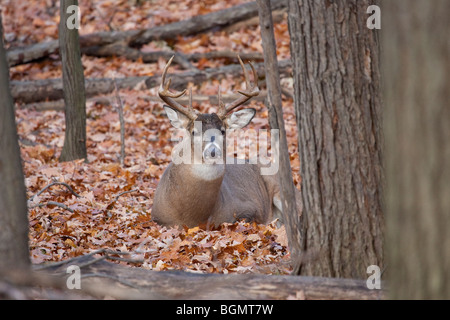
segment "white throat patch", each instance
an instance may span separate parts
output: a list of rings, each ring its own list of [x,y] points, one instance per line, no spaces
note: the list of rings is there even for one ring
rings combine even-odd
[[[225,165],[223,164],[194,164],[192,165],[191,166],[191,172],[196,178],[208,181],[214,180],[220,178],[224,175],[225,171]]]

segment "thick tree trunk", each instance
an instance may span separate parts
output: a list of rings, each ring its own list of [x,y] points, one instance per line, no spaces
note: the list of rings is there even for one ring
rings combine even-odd
[[[70,18],[71,14],[67,12],[67,8],[72,5],[78,5],[78,0],[61,0],[59,35],[60,50],[63,70],[63,86],[65,106],[65,120],[66,125],[64,145],[60,157],[60,161],[69,161],[87,157],[86,148],[86,101],[83,68],[81,62],[81,55],[80,51],[78,30],[75,28],[70,28],[66,25],[66,21]]]
[[[336,277],[367,278],[366,270],[369,265],[377,265],[383,269],[383,256],[382,171],[381,106],[379,96],[379,46],[377,32],[366,28],[367,8],[374,1],[362,0],[319,1],[309,0],[290,0],[288,14],[294,73],[295,106],[297,119],[302,180],[301,184],[303,203],[303,245],[308,257],[301,271],[305,275]]]
[[[387,183],[386,202],[387,248],[389,269],[388,273],[391,298],[410,299],[450,299],[450,106],[449,74],[450,66],[450,39],[448,33],[450,29],[450,2],[446,0],[429,1],[425,0],[383,1],[382,12],[382,55],[385,101],[386,137],[386,165]]]
[[[0,104],[0,154],[0,271],[14,269],[23,269],[29,267],[28,234],[27,204],[25,187],[17,135],[13,100],[10,93],[9,84],[9,71],[3,41],[3,31],[1,15],[0,16],[0,95],[1,99]]]

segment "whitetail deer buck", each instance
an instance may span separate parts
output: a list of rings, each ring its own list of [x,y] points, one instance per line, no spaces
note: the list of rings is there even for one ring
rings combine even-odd
[[[188,109],[173,99],[185,95],[186,89],[181,92],[173,93],[169,91],[170,79],[166,82],[167,71],[172,61],[173,56],[165,66],[159,91],[160,98],[167,104],[164,108],[171,123],[175,128],[188,130],[190,136],[188,148],[194,151],[194,137],[202,137],[202,152],[191,152],[192,162],[176,164],[172,161],[164,172],[156,190],[152,212],[152,216],[155,221],[163,225],[185,225],[191,228],[205,222],[217,226],[224,222],[233,222],[242,219],[259,223],[268,223],[281,209],[278,180],[277,175],[261,175],[259,164],[229,164],[230,160],[225,161],[225,153],[222,146],[226,146],[226,137],[225,130],[242,128],[249,124],[256,112],[252,107],[229,113],[260,93],[257,84],[251,85],[243,61],[238,57],[244,74],[246,85],[246,91],[238,91],[242,96],[226,106],[222,103],[219,89],[219,113],[203,114],[192,108],[192,95],[190,91],[190,104]],[[250,62],[255,82],[257,82],[257,73]],[[219,159],[224,161],[207,162],[208,159]],[[201,131],[195,123],[201,123]],[[206,135],[206,131],[214,133]]]

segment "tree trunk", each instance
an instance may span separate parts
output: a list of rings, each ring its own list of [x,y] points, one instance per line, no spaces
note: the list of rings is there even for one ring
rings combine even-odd
[[[385,100],[386,138],[386,164],[387,186],[386,199],[387,251],[390,294],[392,298],[409,299],[450,299],[450,114],[450,92],[449,88],[450,78],[450,39],[448,35],[450,28],[450,2],[446,0],[427,1],[423,0],[403,1],[384,1],[382,9],[382,38],[383,52],[382,56]]]
[[[279,152],[277,161],[279,161],[279,180],[281,193],[282,213],[284,223],[286,227],[289,242],[289,246],[293,267],[293,274],[299,273],[301,249],[300,242],[300,226],[299,221],[301,213],[301,208],[297,208],[296,201],[296,189],[293,183],[291,167],[283,116],[280,78],[277,61],[276,44],[274,34],[271,8],[269,0],[257,0],[259,11],[259,18],[260,22],[266,74],[266,79],[268,94],[266,103],[269,110],[269,121],[271,129],[279,129]]]
[[[86,148],[86,102],[84,78],[83,68],[81,62],[81,57],[78,30],[75,28],[69,28],[65,23],[71,18],[72,14],[67,12],[68,7],[72,5],[78,6],[78,0],[61,0],[60,11],[59,41],[63,72],[63,86],[65,106],[65,121],[66,125],[64,145],[60,157],[60,161],[69,161],[87,157]]]
[[[0,16],[0,95],[1,99],[0,104],[0,159],[0,271],[10,269],[24,269],[29,266],[28,233],[27,206],[26,194],[16,127],[13,99],[10,93],[9,84],[9,71],[3,41],[3,31],[1,15]]]
[[[311,0],[290,0],[288,14],[294,72],[295,108],[297,121],[302,180],[301,185],[303,204],[302,243],[308,255],[300,274],[317,276],[336,277],[367,278],[367,267],[373,264],[383,268],[382,166],[381,107],[379,96],[379,45],[377,31],[366,28],[367,8],[373,1],[361,0],[315,1]]]

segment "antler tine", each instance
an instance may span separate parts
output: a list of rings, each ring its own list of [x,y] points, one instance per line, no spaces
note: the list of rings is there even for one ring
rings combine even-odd
[[[253,87],[250,82],[246,68],[239,55],[238,54],[238,59],[241,66],[243,70],[246,86],[246,90],[244,91],[238,90],[238,93],[242,94],[243,96],[232,102],[219,110],[219,116],[223,117],[231,111],[236,108],[245,103],[253,97],[257,96],[259,93],[259,89],[257,85],[258,78],[257,73],[252,63],[248,61],[253,73],[254,83]],[[220,106],[220,99],[219,104]]]
[[[244,74],[244,77],[246,85],[246,89],[250,88],[250,83],[247,71],[243,62],[239,55],[238,54],[238,59]]]
[[[192,87],[190,87],[189,90],[189,109],[192,113],[193,111],[193,106],[192,102],[193,104],[192,91]]]
[[[180,92],[171,93],[169,89],[171,82],[171,78],[166,82],[166,78],[167,72],[174,58],[174,54],[169,60],[164,68],[163,73],[161,79],[161,84],[158,93],[161,99],[165,102],[171,107],[187,116],[191,119],[194,119],[195,115],[192,106],[192,94],[190,91],[190,106],[188,109],[173,99],[180,97],[186,93],[186,89]]]
[[[218,114],[219,116],[223,116],[227,113],[226,110],[224,103],[222,101],[221,88],[219,84],[218,97],[218,103],[219,107],[218,110]]]

